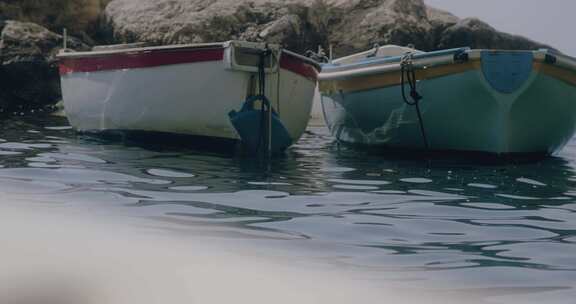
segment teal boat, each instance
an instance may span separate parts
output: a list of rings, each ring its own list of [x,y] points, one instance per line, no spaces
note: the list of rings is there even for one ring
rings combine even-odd
[[[409,48],[394,46],[384,46],[323,64],[319,79],[319,87],[323,112],[329,128],[338,141],[353,144],[412,150],[480,152],[494,154],[539,154],[550,155],[562,149],[573,136],[576,130],[576,59],[544,49],[532,51],[480,50],[465,48],[452,49],[433,52],[422,52]]]

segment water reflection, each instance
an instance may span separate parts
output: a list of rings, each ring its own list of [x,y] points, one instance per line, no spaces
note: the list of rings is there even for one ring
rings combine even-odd
[[[458,159],[388,159],[375,154],[338,146],[323,128],[311,129],[303,139],[283,157],[276,159],[268,169],[254,160],[221,153],[208,153],[191,149],[119,142],[77,135],[60,119],[5,121],[0,148],[0,190],[6,197],[50,203],[84,204],[96,208],[114,208],[115,212],[147,219],[153,228],[174,233],[192,233],[227,239],[240,239],[261,242],[273,242],[274,246],[321,256],[332,263],[381,273],[390,271],[417,272],[422,280],[430,279],[434,273],[447,273],[460,279],[457,285],[491,287],[514,282],[514,286],[566,289],[576,283],[576,209],[575,144],[570,145],[562,155],[533,163],[480,163]],[[502,270],[510,270],[504,277]]]

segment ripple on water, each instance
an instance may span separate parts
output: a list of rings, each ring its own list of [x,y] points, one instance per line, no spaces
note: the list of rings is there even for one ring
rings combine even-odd
[[[344,179],[328,179],[327,181],[329,182],[341,184],[354,185],[361,185],[378,186],[387,185],[391,184],[391,183],[387,181],[377,180],[364,180]]]
[[[31,144],[12,142],[7,142],[5,143],[1,143],[0,145],[0,149],[17,150],[24,150],[43,149],[47,149],[53,147],[53,145],[51,144]]]
[[[378,190],[379,188],[380,187],[371,186],[355,185],[338,184],[331,186],[336,189],[347,190],[356,190],[369,191]]]
[[[527,243],[522,243],[494,246],[491,249],[499,252],[498,256],[513,259],[522,259],[527,256],[531,256],[533,252],[546,252],[546,254],[531,259],[530,263],[545,265],[544,267],[551,269],[555,269],[566,268],[573,271],[576,271],[576,267],[574,267],[574,244],[547,242],[531,242]]]
[[[433,183],[433,180],[426,178],[404,178],[400,179],[401,182],[417,184],[420,184]]]
[[[380,190],[376,191],[372,191],[372,193],[385,194],[404,194],[408,193],[406,191],[394,190]]]
[[[498,187],[499,186],[494,185],[479,183],[469,183],[467,186],[475,188],[488,189],[497,189]]]
[[[479,203],[474,202],[470,202],[468,203],[462,203],[461,206],[465,206],[483,209],[494,210],[514,210],[515,208],[516,207],[501,204],[497,203],[483,203],[477,202]]]
[[[45,159],[49,161],[56,161],[60,160],[73,161],[85,162],[99,164],[104,164],[108,162],[99,158],[82,154],[76,153],[41,153],[37,156]]]
[[[21,179],[45,181],[54,181],[69,184],[123,184],[132,183],[155,184],[170,184],[170,181],[154,179],[141,178],[125,174],[98,170],[67,168],[48,169],[36,168],[12,168],[8,169],[0,169],[0,177],[4,178]]]
[[[0,150],[0,156],[9,156],[18,155],[22,154],[22,152],[12,151],[8,151]]]
[[[534,186],[547,186],[547,185],[543,183],[532,179],[524,178],[519,178],[515,180],[518,182],[528,184]]]
[[[162,177],[179,178],[190,178],[195,177],[195,175],[189,173],[171,170],[163,169],[149,169],[145,171],[152,176]]]
[[[465,190],[466,189],[458,188],[444,188],[444,190],[458,192],[464,192]]]
[[[28,165],[29,167],[34,168],[64,168],[81,169],[85,169],[85,167],[79,165],[61,164],[53,164],[42,162],[37,162],[31,161]]]
[[[331,173],[343,173],[356,171],[357,170],[353,168],[343,167],[325,167],[327,168],[322,168],[319,170],[320,172]]]
[[[408,190],[408,193],[420,195],[425,196],[435,197],[439,199],[444,199],[448,198],[453,199],[465,199],[468,197],[452,193],[448,193],[436,191],[425,190],[415,189],[411,189],[413,190]]]
[[[14,194],[43,194],[52,193],[65,190],[70,189],[70,186],[60,182],[29,180],[17,180],[4,178],[0,178],[0,192]]]
[[[516,200],[537,200],[541,198],[527,196],[515,195],[498,193],[496,194],[495,195],[499,197],[511,199]]]
[[[209,187],[205,186],[174,186],[176,187],[172,187],[168,188],[171,190],[180,191],[201,191],[209,189]]]
[[[291,186],[292,184],[284,182],[275,182],[269,181],[271,182],[247,182],[247,184],[257,186]]]
[[[49,127],[48,127],[43,128],[47,130],[60,131],[65,130],[69,130],[73,129],[72,126],[51,126]]]
[[[256,239],[254,248],[267,252],[286,248],[287,255],[320,257],[322,261],[348,266],[352,269],[367,270],[377,278],[408,271],[413,279],[406,284],[421,282],[440,282],[455,290],[463,286],[473,288],[497,288],[510,285],[532,287],[544,284],[571,285],[576,279],[576,260],[572,257],[576,242],[576,177],[575,142],[568,149],[571,155],[548,159],[536,164],[501,164],[486,166],[467,161],[459,162],[395,160],[355,151],[334,151],[329,138],[308,134],[283,157],[266,170],[253,165],[250,160],[191,150],[169,149],[152,145],[90,140],[75,136],[73,132],[54,132],[71,127],[41,127],[45,125],[63,125],[62,120],[55,123],[23,127],[21,134],[6,132],[8,142],[0,140],[0,156],[4,150],[9,154],[1,158],[0,169],[0,200],[5,204],[27,200],[44,203],[66,203],[65,208],[106,208],[105,211],[126,216],[128,222],[135,217],[144,218],[151,228],[187,236],[202,234],[217,236],[219,242],[237,238],[242,242]],[[42,133],[25,132],[34,129]]]

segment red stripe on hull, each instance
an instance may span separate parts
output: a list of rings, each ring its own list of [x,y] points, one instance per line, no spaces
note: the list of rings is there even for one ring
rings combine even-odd
[[[108,54],[99,56],[75,57],[61,58],[59,66],[61,75],[79,72],[92,72],[112,70],[129,69],[143,68],[170,65],[223,60],[224,56],[224,48],[217,49],[190,49],[178,50],[144,51],[132,53],[128,53]]]
[[[293,56],[287,53],[283,53],[280,62],[280,67],[287,70],[291,71],[304,77],[315,82],[317,79],[319,72],[317,68],[312,64],[308,63],[300,58]]]

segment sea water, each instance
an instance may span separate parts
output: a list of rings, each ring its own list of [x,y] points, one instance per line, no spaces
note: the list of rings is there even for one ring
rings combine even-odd
[[[324,127],[311,127],[297,145],[267,165],[255,159],[217,151],[197,150],[193,147],[101,138],[76,134],[62,117],[24,117],[3,120],[0,143],[0,303],[391,303],[575,303],[576,291],[576,141],[554,157],[532,162],[489,162],[471,159],[395,157],[338,145]]]

